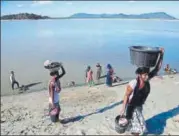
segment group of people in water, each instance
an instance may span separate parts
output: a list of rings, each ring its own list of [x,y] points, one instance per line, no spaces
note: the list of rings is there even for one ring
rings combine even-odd
[[[137,68],[136,72],[135,72],[137,76],[135,80],[130,81],[128,85],[127,84],[126,92],[124,96],[122,108],[120,112],[119,112],[121,117],[125,117],[128,125],[126,130],[130,132],[131,134],[136,135],[142,134],[146,132],[147,130],[144,117],[142,113],[143,108],[143,104],[144,104],[147,98],[150,93],[150,85],[149,81],[155,76],[156,76],[158,72],[161,68],[163,59],[164,51],[164,49],[161,49],[161,53],[160,58],[157,63],[154,69],[150,71],[150,68],[142,67]],[[60,79],[66,74],[66,72],[62,64],[60,65],[62,72],[60,75],[58,71],[56,71],[50,72],[51,79],[48,85],[49,95],[49,114],[52,122],[56,122],[59,121],[59,117],[61,109],[60,106],[59,99],[59,95],[61,91]],[[101,78],[106,78],[106,85],[110,87],[111,87],[114,81],[118,81],[122,80],[118,77],[113,76],[115,75],[113,67],[109,64],[107,64],[106,69],[107,67],[107,72],[106,74],[102,76],[102,66],[98,63],[96,66],[97,69],[96,74],[96,79],[99,84]],[[86,70],[86,82],[90,85],[88,86],[93,86],[95,83],[94,84],[93,73],[92,69],[89,65]],[[11,72],[12,76],[11,77],[12,89],[14,89],[14,84],[18,84],[18,83],[13,76],[14,72]],[[165,69],[166,71],[170,71],[169,64]]]
[[[102,67],[99,62],[98,64],[97,62],[96,66],[97,70],[96,71],[96,84],[93,77],[93,73],[94,74],[92,69],[91,66],[87,66],[87,68],[85,72],[85,81],[90,87],[96,85],[100,84],[101,82],[99,81],[103,78],[106,78],[106,82],[105,82],[108,87],[111,87],[112,85],[112,83],[114,83],[122,81],[122,79],[118,77],[120,76],[115,76],[114,70],[112,66],[110,65],[112,64],[107,64],[106,69],[107,67],[107,70],[106,75],[102,75]],[[13,87],[16,85],[18,89],[20,87],[19,82],[16,80],[14,71],[11,71],[10,76],[10,81],[12,90],[16,89]],[[164,72],[167,74],[174,74],[178,73],[176,69],[172,69],[169,64],[167,64],[164,69]],[[70,81],[72,82],[68,83],[68,86],[74,86],[76,85],[75,81]]]
[[[106,85],[109,87],[113,86],[112,85],[112,83],[116,82],[120,82],[121,80],[118,76],[114,76],[115,72],[114,74],[114,70],[112,66],[110,65],[112,64],[107,64],[106,69],[107,67],[107,71],[106,74],[102,76],[102,67],[99,62],[98,64],[97,62],[96,67],[97,68],[96,75],[96,80],[98,85],[100,83],[100,79],[102,78],[106,78]],[[93,72],[91,66],[88,66],[86,70],[86,81],[90,87],[94,85],[95,85],[93,76]]]

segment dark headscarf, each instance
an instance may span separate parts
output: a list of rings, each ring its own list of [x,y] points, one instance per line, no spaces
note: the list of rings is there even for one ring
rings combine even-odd
[[[109,64],[107,64],[107,68],[110,69],[113,67]]]

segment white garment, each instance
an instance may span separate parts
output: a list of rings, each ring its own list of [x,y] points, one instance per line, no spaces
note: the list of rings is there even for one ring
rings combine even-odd
[[[132,118],[128,127],[127,131],[129,131],[131,133],[139,133],[141,135],[145,134],[147,131],[147,129],[144,117],[142,113],[142,107],[139,106],[135,108],[133,113]]]
[[[15,77],[15,76],[16,75],[12,74],[10,76],[10,81],[12,84],[15,80],[16,82]]]
[[[58,103],[59,101],[59,93],[60,92],[56,91],[56,87],[54,87],[54,91],[53,89],[54,93],[54,103]],[[49,102],[52,103],[52,99],[53,98],[49,97]],[[55,84],[55,85],[56,86],[58,82],[60,85],[60,83],[59,79]]]
[[[58,103],[59,101],[59,93],[55,91],[54,92],[54,103]],[[52,99],[53,98],[49,97],[49,103],[53,104],[52,103]]]
[[[131,81],[130,81],[128,85],[133,89],[132,93],[129,97],[129,102],[131,100],[133,96],[134,90],[137,84],[137,80],[135,79]]]
[[[136,133],[143,134],[147,132],[147,130],[145,120],[142,113],[142,106],[139,106],[135,108],[132,116],[131,123],[130,123],[127,131],[129,131],[131,133]],[[132,93],[129,97],[129,100],[130,102],[132,98],[134,93],[134,90],[137,84],[137,80],[135,79],[131,81],[130,81],[128,85],[133,89]]]

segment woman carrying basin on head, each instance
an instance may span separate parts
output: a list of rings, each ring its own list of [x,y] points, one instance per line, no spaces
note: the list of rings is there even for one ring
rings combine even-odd
[[[163,58],[164,50],[165,49],[159,49],[161,50],[160,57],[155,67],[151,72],[150,69],[145,67],[141,67],[136,70],[137,77],[136,79],[131,81],[127,86],[126,92],[124,97],[122,109],[120,114],[121,116],[125,114],[126,114],[126,118],[129,123],[127,130],[132,134],[137,135],[142,134],[147,131],[146,127],[145,120],[142,113],[143,105],[145,102],[150,92],[150,85],[149,80],[151,79],[157,74],[161,67]]]
[[[61,63],[60,65],[62,72],[60,75],[58,71],[54,71],[50,72],[50,74],[51,78],[48,87],[49,85],[49,107],[50,117],[52,122],[57,122],[59,119],[59,115],[61,110],[59,102],[59,97],[61,96],[59,96],[61,91],[61,87],[60,80],[66,73],[64,67],[62,65]]]

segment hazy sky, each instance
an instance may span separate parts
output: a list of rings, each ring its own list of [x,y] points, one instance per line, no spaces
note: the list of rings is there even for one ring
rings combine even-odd
[[[1,13],[2,15],[16,13],[25,12],[51,16],[52,17],[62,17],[71,15],[75,13],[118,13],[133,14],[137,14],[151,12],[165,12],[177,18],[179,18],[179,1],[2,1],[1,4]]]

